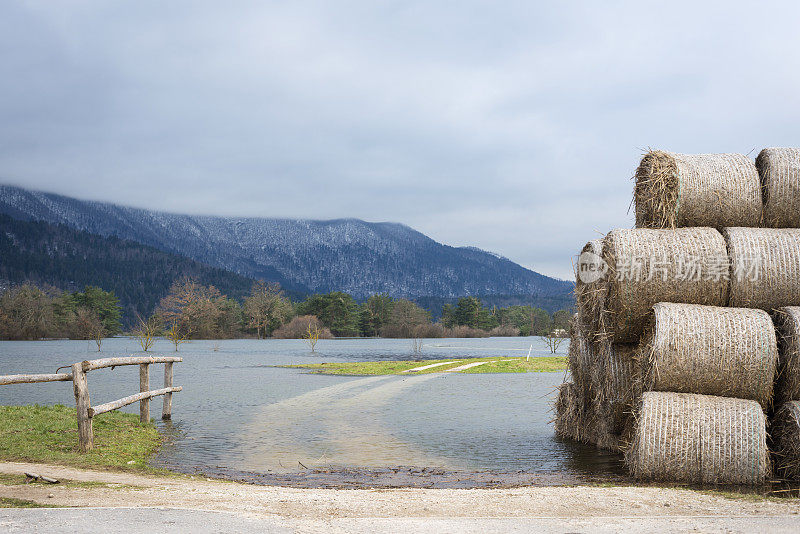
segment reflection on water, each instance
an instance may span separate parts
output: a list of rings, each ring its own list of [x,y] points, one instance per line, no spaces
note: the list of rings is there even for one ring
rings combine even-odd
[[[422,356],[413,355],[409,340],[320,340],[315,355],[299,340],[246,340],[194,341],[180,348],[185,362],[175,365],[175,383],[185,389],[173,397],[173,421],[157,423],[169,437],[154,463],[180,470],[232,475],[256,481],[319,485],[350,479],[355,486],[370,478],[377,485],[447,485],[455,487],[517,483],[560,483],[622,475],[619,455],[599,453],[591,448],[554,438],[550,405],[564,373],[492,374],[432,374],[412,376],[350,377],[312,375],[296,369],[277,368],[273,365],[327,361],[460,358],[475,356],[524,356],[533,343],[532,357],[550,355],[545,346],[535,338],[470,339],[426,340]],[[48,341],[44,342],[0,342],[0,374],[31,372],[54,372],[56,367],[99,356],[85,341]],[[89,373],[91,400],[94,405],[137,391],[139,370],[133,366]],[[0,386],[0,404],[73,403],[70,383]],[[134,339],[120,338],[105,341],[102,356],[141,354]],[[151,354],[173,354],[167,341],[158,341]],[[159,384],[162,366],[151,367],[151,383]],[[125,409],[136,414],[137,405]],[[152,413],[159,412],[157,400]]]

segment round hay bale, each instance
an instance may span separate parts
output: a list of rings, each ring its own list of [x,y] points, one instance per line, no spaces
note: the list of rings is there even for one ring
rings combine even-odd
[[[600,409],[599,407],[595,407],[594,422],[593,429],[594,431],[592,443],[598,448],[614,452],[622,452],[622,445],[620,437],[614,430],[612,423]]]
[[[631,473],[636,479],[713,484],[762,485],[771,471],[766,441],[766,419],[759,404],[750,400],[671,392],[647,392],[642,395],[641,406],[637,415],[633,440],[625,455]]]
[[[727,243],[731,266],[729,307],[758,308],[769,311],[786,306],[800,305],[800,229],[744,228],[725,228],[723,232]]]
[[[788,401],[800,400],[800,307],[785,307],[776,311],[774,319],[778,333],[779,353],[778,373],[775,388],[775,405],[779,406]]]
[[[653,229],[621,229],[612,231],[606,236],[603,251],[603,258],[608,267],[608,289],[602,319],[603,329],[609,332],[616,343],[633,343],[638,341],[652,306],[659,302],[680,302],[718,306],[726,306],[728,299],[728,259],[725,241],[720,233],[712,228],[680,228],[675,230]]]
[[[762,197],[759,176],[753,161],[741,154],[707,154],[691,155],[671,153],[662,151],[650,151],[644,156],[636,170],[634,196],[637,228],[665,228],[690,227],[759,226],[762,214]]]
[[[602,384],[601,378],[603,372],[602,361],[598,352],[598,345],[589,338],[577,318],[573,317],[571,324],[571,329],[570,345],[568,351],[568,364],[573,381],[586,403],[591,404],[595,403],[599,396],[599,390]]]
[[[612,433],[617,436],[621,436],[625,430],[636,400],[640,396],[638,391],[639,385],[638,368],[635,357],[637,353],[638,346],[634,344],[618,344],[606,343],[603,348],[604,376],[600,403],[604,417],[608,421]]]
[[[572,382],[564,382],[559,387],[554,407],[555,413],[554,427],[556,436],[563,438],[576,439],[578,423],[578,404],[576,388]]]
[[[578,314],[574,314],[570,324],[570,339],[567,353],[568,367],[572,381],[581,392],[582,397],[586,397],[588,393],[588,373],[591,357],[589,353],[590,348],[587,343],[582,333],[579,321]]]
[[[776,412],[771,422],[772,445],[778,476],[785,479],[800,479],[800,401],[791,401],[783,404]]]
[[[600,273],[593,271],[581,272],[585,269],[592,269],[602,265],[602,253],[603,239],[597,239],[588,242],[581,251],[575,266],[576,279],[574,293],[579,317],[584,331],[590,334],[598,330],[607,288],[605,277]]]
[[[586,417],[584,402],[577,387],[572,382],[563,382],[558,389],[558,394],[555,403],[555,412],[554,427],[556,436],[565,439],[569,439],[585,443],[592,443],[591,438],[592,431]]]
[[[644,390],[694,393],[756,400],[765,410],[771,406],[773,387],[778,361],[777,337],[771,317],[764,310],[667,303],[658,303],[653,307],[641,345],[639,357]]]
[[[800,228],[800,148],[766,148],[761,151],[756,159],[756,166],[760,176],[762,186],[764,202],[764,225],[768,227],[781,228]]]

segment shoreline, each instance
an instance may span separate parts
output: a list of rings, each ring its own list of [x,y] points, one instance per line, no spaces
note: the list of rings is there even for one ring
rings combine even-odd
[[[313,519],[340,517],[580,517],[613,516],[618,517],[681,516],[778,516],[800,514],[800,499],[706,491],[682,488],[629,485],[609,486],[583,485],[469,489],[386,488],[370,489],[317,489],[254,485],[189,475],[165,476],[74,468],[36,463],[0,462],[0,474],[13,475],[33,471],[73,483],[51,484],[0,484],[0,497],[20,499],[43,505],[90,507],[158,507],[171,506],[232,512],[250,515]]]
[[[481,471],[454,471],[431,467],[392,466],[381,468],[335,467],[324,469],[307,469],[300,471],[270,472],[253,472],[217,469],[182,470],[171,466],[149,465],[157,469],[165,469],[176,476],[192,476],[265,487],[279,487],[296,489],[371,490],[394,489],[446,489],[450,490],[497,489],[514,489],[530,487],[566,487],[580,485],[638,485],[629,477],[621,473],[600,473],[595,476],[578,476],[556,473],[515,471],[509,472],[487,470]]]

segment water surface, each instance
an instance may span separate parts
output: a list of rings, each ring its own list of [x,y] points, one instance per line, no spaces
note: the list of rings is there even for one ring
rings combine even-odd
[[[173,421],[157,423],[169,437],[153,463],[186,472],[200,472],[260,482],[302,485],[438,485],[460,487],[538,483],[568,483],[623,475],[619,456],[554,438],[551,405],[565,373],[487,374],[460,374],[438,373],[413,376],[350,377],[314,375],[302,370],[273,367],[283,364],[347,361],[525,356],[532,344],[531,358],[551,355],[538,338],[425,339],[422,354],[413,354],[410,340],[364,339],[321,340],[313,354],[301,340],[199,340],[181,346],[178,354],[185,360],[175,366],[175,384],[185,388],[173,397]],[[55,372],[56,368],[87,358],[143,354],[135,340],[127,338],[106,339],[100,355],[93,344],[81,341],[0,342],[0,374]],[[89,374],[91,403],[97,405],[138,391],[138,367],[97,370]],[[58,383],[0,386],[0,404],[74,404],[70,382]],[[175,352],[169,342],[159,339],[149,354],[171,355]],[[151,366],[151,388],[161,383],[164,366]],[[160,414],[161,399],[150,402],[153,416]],[[124,409],[138,414],[137,404]]]

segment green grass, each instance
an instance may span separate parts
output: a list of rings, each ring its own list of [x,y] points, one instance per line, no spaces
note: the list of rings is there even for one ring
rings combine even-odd
[[[93,421],[94,437],[94,450],[84,453],[79,452],[75,409],[61,405],[47,406],[30,405],[26,406],[0,406],[0,460],[7,461],[39,462],[87,468],[111,468],[129,471],[142,471],[162,473],[163,470],[147,468],[146,461],[161,444],[162,438],[153,423],[141,424],[137,415],[114,411],[95,417]]]
[[[39,504],[33,501],[13,498],[0,497],[0,508],[55,508],[59,506],[47,505]]]
[[[528,361],[523,357],[464,358],[437,360],[359,362],[345,362],[289,365],[284,367],[306,369],[313,373],[319,374],[357,376],[390,375],[401,374],[405,375],[433,373],[446,371],[466,364],[485,361],[489,363],[456,372],[465,373],[505,373],[550,372],[560,371],[567,368],[567,358],[563,356],[534,357]],[[453,362],[447,364],[420,371],[409,373],[402,372],[410,369],[443,362]]]

